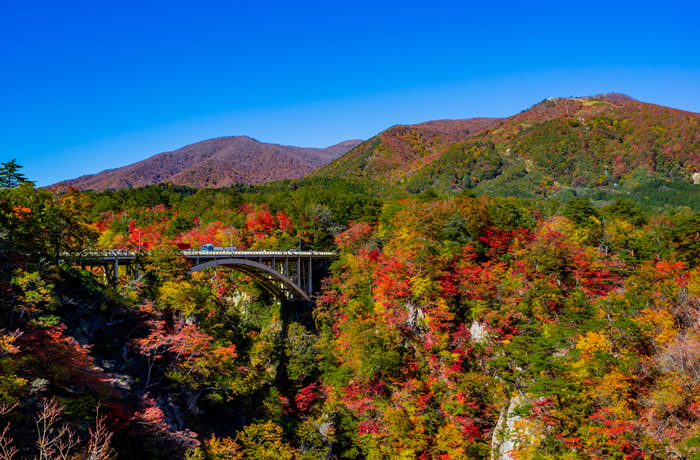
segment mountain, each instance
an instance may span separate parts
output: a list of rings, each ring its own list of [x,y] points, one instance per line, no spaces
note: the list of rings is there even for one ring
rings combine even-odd
[[[307,175],[316,169],[339,157],[360,143],[360,140],[350,140],[325,148],[306,148],[263,143],[246,136],[235,136],[210,139],[189,145],[177,150],[158,154],[136,163],[119,168],[106,170],[97,174],[84,176],[62,182],[61,185],[70,185],[80,189],[91,189],[95,190],[131,188],[166,182],[197,187],[225,187],[236,183],[257,184],[278,180],[299,178]]]
[[[441,156],[450,145],[482,132],[502,122],[502,118],[474,118],[461,120],[440,120],[411,125],[395,125],[356,147],[346,154],[325,167],[319,174],[324,175],[371,178],[390,183],[396,183],[415,174],[418,170]]]
[[[632,193],[633,189],[661,181],[689,187],[700,168],[700,114],[679,110],[638,101],[626,95],[613,93],[589,97],[549,98],[520,113],[507,118],[456,120],[394,126],[364,142],[313,174],[320,176],[359,177],[375,179],[416,193],[431,187],[443,192],[456,192],[467,189],[498,195],[531,196],[551,196],[557,193],[577,196],[595,191]]]

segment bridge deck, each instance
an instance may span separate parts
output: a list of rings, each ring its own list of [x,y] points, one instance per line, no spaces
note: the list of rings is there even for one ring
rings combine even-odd
[[[338,257],[338,253],[327,251],[249,251],[220,249],[222,250],[183,250],[179,252],[192,266],[190,272],[212,267],[230,267],[254,277],[277,295],[301,298],[310,302],[314,290],[320,288],[318,273],[326,273],[331,260]],[[120,266],[126,267],[127,273],[138,278],[139,266],[143,261],[139,257],[150,255],[150,250],[103,250],[101,251],[85,251],[78,253],[65,253],[63,258],[83,266],[103,267],[106,279],[115,284],[119,281]]]
[[[282,258],[329,259],[338,258],[338,253],[327,251],[258,251],[236,250],[214,250],[210,251],[194,250],[183,250],[179,252],[187,259],[222,259],[231,258],[254,259],[278,259]],[[69,257],[85,260],[95,260],[112,261],[116,259],[120,261],[127,261],[132,260],[139,256],[149,255],[150,251],[146,250],[104,250],[100,251],[86,251],[78,253],[64,254]]]

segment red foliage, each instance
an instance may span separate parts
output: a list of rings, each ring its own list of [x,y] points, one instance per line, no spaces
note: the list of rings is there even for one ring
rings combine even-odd
[[[313,383],[305,387],[300,390],[295,397],[295,402],[296,406],[299,411],[303,412],[307,411],[312,403],[318,398],[318,394],[316,393],[317,383]]]
[[[293,221],[283,212],[281,211],[276,214],[275,218],[279,229],[284,232],[291,232],[293,229]]]
[[[335,244],[342,250],[349,248],[368,237],[374,231],[370,224],[363,222],[352,224],[348,229],[335,236]]]
[[[389,303],[393,300],[404,299],[410,295],[410,288],[409,279],[411,275],[411,271],[404,261],[396,256],[389,256],[382,254],[378,259],[378,267],[375,273],[375,288],[374,293],[375,301],[384,301]]]
[[[595,296],[605,296],[612,290],[620,286],[622,282],[622,278],[618,273],[622,267],[620,262],[615,261],[611,259],[598,257],[592,260],[587,254],[582,251],[574,255],[572,263],[573,273],[577,283],[587,294]]]
[[[502,263],[490,261],[480,264],[474,263],[475,257],[473,246],[467,246],[463,250],[459,258],[450,264],[450,269],[446,274],[441,277],[441,287],[446,297],[454,297],[460,295],[469,299],[484,300],[492,298],[496,293],[496,288],[499,281],[498,277],[494,275],[494,270],[502,271],[506,268]]]
[[[138,426],[141,430],[157,435],[177,444],[183,449],[193,449],[199,446],[200,442],[197,439],[197,434],[188,429],[177,431],[167,424],[165,414],[154,399],[145,395],[143,402],[146,407],[141,411],[134,412],[132,422]]]
[[[371,434],[377,434],[381,433],[380,426],[376,421],[372,420],[365,421],[361,421],[358,425],[358,435]]]
[[[341,388],[341,399],[345,407],[346,407],[356,416],[361,416],[376,409],[373,400],[367,396],[375,393],[370,392],[367,385],[362,385],[355,382],[351,382],[346,386]]]
[[[266,209],[262,209],[260,210],[251,212],[246,215],[246,221],[247,229],[257,235],[266,234],[272,232],[275,228],[275,217]]]
[[[90,346],[80,344],[72,337],[65,334],[65,325],[59,325],[47,328],[30,328],[16,340],[22,355],[31,356],[33,365],[40,374],[51,380],[54,384],[65,386],[73,385],[105,394],[117,394],[108,384],[109,378],[96,367],[93,359],[90,355]]]
[[[503,230],[493,227],[488,227],[482,230],[483,234],[479,239],[485,246],[489,248],[488,255],[492,258],[497,257],[504,254],[510,250],[514,242],[518,241],[522,242],[534,239],[534,237],[528,228],[518,227],[512,230]]]
[[[189,244],[198,249],[201,245],[208,244],[219,244],[224,242],[216,239],[222,234],[222,230],[227,227],[221,222],[217,221],[209,224],[204,227],[197,226],[182,234],[179,239],[182,243]]]

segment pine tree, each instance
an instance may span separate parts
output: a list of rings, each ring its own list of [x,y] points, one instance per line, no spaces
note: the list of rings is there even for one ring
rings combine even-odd
[[[11,161],[1,163],[0,170],[0,187],[9,188],[13,188],[24,182],[28,182],[27,178],[19,171],[24,167],[17,163],[16,159],[12,159]]]

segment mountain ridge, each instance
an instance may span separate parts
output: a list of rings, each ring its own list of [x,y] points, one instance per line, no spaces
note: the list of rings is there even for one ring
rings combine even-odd
[[[464,189],[474,189],[478,192],[529,197],[537,195],[547,196],[563,190],[606,188],[613,192],[619,186],[632,187],[636,184],[653,180],[668,180],[674,182],[691,182],[700,168],[700,114],[644,102],[620,93],[608,93],[589,97],[548,98],[510,117],[489,119],[471,119],[472,130],[458,131],[454,119],[445,134],[434,131],[429,123],[394,126],[367,140],[336,160],[314,172],[313,176],[352,177],[374,180],[417,193],[433,186],[440,192],[458,192]],[[482,120],[477,126],[474,120]]]
[[[179,149],[154,155],[138,162],[61,182],[82,189],[123,189],[165,182],[204,188],[223,187],[239,183],[254,185],[273,181],[306,177],[335,177],[368,179],[414,192],[433,186],[444,192],[457,192],[465,188],[474,188],[489,193],[513,193],[517,195],[550,194],[566,188],[607,186],[617,187],[618,183],[632,183],[641,176],[678,181],[694,181],[700,164],[700,114],[640,101],[621,93],[607,93],[586,97],[549,97],[510,117],[433,120],[414,124],[396,124],[365,141],[349,140],[324,148],[310,148],[264,143],[247,136],[218,137],[187,145]]]
[[[158,153],[143,160],[120,167],[107,169],[95,174],[85,175],[72,179],[61,181],[57,185],[96,190],[129,188],[150,185],[163,182],[207,188],[228,186],[238,182],[253,185],[276,180],[300,178],[341,155],[361,142],[360,140],[346,140],[325,148],[300,147],[262,142],[248,136],[223,136],[189,144],[175,150]]]

